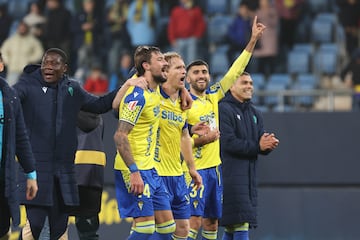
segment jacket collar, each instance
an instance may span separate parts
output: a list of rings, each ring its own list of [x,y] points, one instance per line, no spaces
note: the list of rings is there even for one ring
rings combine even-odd
[[[226,93],[226,95],[223,100],[226,101],[231,102],[229,103],[235,104],[235,105],[243,110],[249,108],[252,104],[251,100],[250,100],[243,102],[238,101],[231,93],[230,91]]]

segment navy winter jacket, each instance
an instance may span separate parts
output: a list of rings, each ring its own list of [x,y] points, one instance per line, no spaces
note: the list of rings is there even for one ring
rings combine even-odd
[[[223,182],[224,186],[223,199],[223,214],[220,222],[222,226],[248,222],[251,227],[255,227],[257,223],[256,217],[257,213],[257,191],[256,182],[257,160],[258,154],[266,154],[269,152],[261,152],[259,144],[260,138],[264,132],[263,125],[263,119],[261,115],[255,108],[250,101],[242,103],[235,99],[229,92],[219,104],[219,118],[221,135],[220,140],[221,157],[223,165]]]
[[[48,84],[44,81],[40,70],[40,66],[34,65],[29,65],[25,69],[18,82],[14,87],[16,89],[21,100],[25,121],[36,163],[37,169],[39,191],[35,199],[28,201],[23,197],[22,203],[45,206],[52,206],[53,202],[53,190],[54,178],[59,180],[61,192],[65,205],[73,206],[79,204],[78,192],[75,177],[74,162],[77,145],[77,138],[76,123],[79,110],[96,113],[104,113],[112,109],[112,101],[116,94],[116,90],[102,97],[98,97],[88,93],[80,86],[78,82],[70,79],[65,75],[56,86]],[[21,190],[25,191],[25,186],[23,181],[21,185]]]
[[[14,90],[10,88],[4,79],[0,77],[0,86],[3,96],[4,117],[3,121],[4,121],[2,149],[2,162],[4,174],[5,186],[5,197],[7,198],[12,218],[12,222],[14,226],[17,226],[20,222],[19,202],[18,195],[18,190],[16,174],[18,166],[15,160],[15,155],[16,155],[20,164],[26,174],[35,170],[35,162],[34,157],[31,151],[31,148],[26,130],[22,111],[20,102]],[[25,191],[22,196],[25,198]]]

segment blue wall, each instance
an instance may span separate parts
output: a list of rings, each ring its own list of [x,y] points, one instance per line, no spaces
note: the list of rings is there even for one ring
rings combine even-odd
[[[258,177],[259,181],[259,228],[250,231],[250,239],[265,240],[323,240],[347,240],[358,239],[360,235],[360,229],[358,225],[360,213],[360,140],[360,113],[341,112],[327,113],[264,113],[265,126],[268,131],[276,133],[280,141],[279,147],[268,156],[260,157]],[[106,180],[108,193],[114,200],[113,185],[113,164],[115,152],[113,137],[118,121],[110,114],[105,114],[105,135],[106,149],[108,158]],[[100,232],[105,240],[115,235],[120,239],[129,231],[130,225],[123,220],[121,224],[115,223],[107,225],[103,223]],[[70,227],[70,234],[75,234],[74,229]]]
[[[360,142],[358,138],[360,134],[360,127],[359,123],[360,113],[302,113],[264,114],[267,130],[276,132],[281,141],[278,149],[266,157],[261,157],[259,167],[259,228],[252,232],[254,239],[273,239],[279,240],[298,239],[315,240],[328,239],[345,240],[359,239],[360,229],[357,225],[360,209],[359,205],[360,199]]]

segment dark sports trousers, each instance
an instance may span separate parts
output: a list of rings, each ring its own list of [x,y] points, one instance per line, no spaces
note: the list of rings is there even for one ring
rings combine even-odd
[[[61,194],[59,183],[56,178],[54,183],[53,202],[53,206],[50,207],[44,206],[26,205],[26,209],[27,219],[29,220],[32,234],[35,239],[38,239],[45,222],[46,217],[47,215],[49,219],[50,231],[50,239],[55,240],[59,239],[65,232],[67,228],[68,222],[68,215],[69,217],[68,211],[66,207],[63,203],[63,200]]]
[[[10,226],[10,213],[7,198],[5,198],[5,188],[4,177],[4,173],[2,168],[0,168],[0,237],[4,236],[9,230]]]

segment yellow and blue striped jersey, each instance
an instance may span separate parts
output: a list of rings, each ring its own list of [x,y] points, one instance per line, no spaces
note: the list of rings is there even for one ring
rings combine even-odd
[[[251,53],[244,50],[241,55],[237,58],[229,70],[221,80],[210,87],[206,92],[205,96],[201,97],[192,95],[194,101],[191,108],[188,113],[188,125],[194,125],[202,120],[208,122],[211,129],[218,128],[219,124],[218,113],[218,103],[225,95],[237,78],[242,74],[250,59]],[[209,168],[220,165],[221,164],[219,139],[215,141],[200,147],[193,147],[193,153],[197,170]],[[195,134],[193,138],[197,137]]]
[[[136,164],[139,170],[147,170],[154,167],[154,157],[157,134],[159,124],[160,110],[159,112],[160,96],[158,91],[146,90],[140,89],[142,88],[132,86],[127,91],[120,104],[119,113],[119,121],[125,121],[135,126],[128,135],[128,138],[133,156]],[[128,169],[125,163],[118,152],[115,158],[115,164],[114,168],[118,170],[124,170]]]
[[[181,150],[180,146],[182,133],[184,128],[187,128],[187,111],[183,111],[181,108],[180,97],[174,102],[160,87],[160,93],[161,97],[160,104],[160,120],[158,136],[158,144],[156,145],[155,156],[155,167],[157,171],[160,176],[181,176],[183,173],[181,162],[180,154]]]

